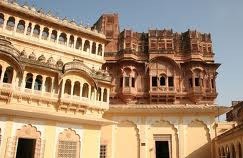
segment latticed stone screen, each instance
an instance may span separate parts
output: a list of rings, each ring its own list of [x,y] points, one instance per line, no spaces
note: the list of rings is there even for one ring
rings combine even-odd
[[[58,150],[58,158],[77,158],[77,154],[78,142],[70,141],[59,141]]]
[[[106,145],[101,145],[100,148],[100,158],[106,158],[107,157],[106,154],[107,150],[106,147],[107,149]]]

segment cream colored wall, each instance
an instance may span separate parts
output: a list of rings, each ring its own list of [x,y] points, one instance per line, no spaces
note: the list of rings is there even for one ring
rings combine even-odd
[[[140,144],[138,140],[139,138],[136,127],[130,122],[127,121],[119,123],[116,130],[115,149],[115,158],[139,158],[139,148]]]
[[[16,131],[26,125],[30,124],[34,127],[36,127],[37,131],[41,132],[42,144],[41,148],[41,152],[45,158],[52,158],[56,157],[57,149],[58,135],[66,129],[70,128],[76,132],[80,137],[80,158],[99,158],[100,146],[100,126],[87,125],[69,124],[61,122],[57,122],[48,120],[36,120],[32,118],[16,117],[0,116],[0,127],[2,130],[1,135],[2,133],[2,141],[0,145],[0,158],[7,158],[6,151],[9,144],[9,138],[14,138],[16,135]]]
[[[208,114],[195,116],[191,115],[165,115],[150,114],[149,116],[137,115],[133,114],[133,115],[126,114],[126,115],[113,114],[109,114],[108,118],[119,123],[115,125],[106,126],[102,128],[102,135],[101,142],[107,144],[107,158],[115,158],[124,157],[133,158],[137,156],[137,150],[139,150],[140,158],[155,158],[155,142],[154,135],[167,136],[171,136],[171,140],[172,158],[193,158],[192,153],[199,153],[196,157],[205,157],[210,158],[210,144],[208,144],[208,139],[210,142],[213,137],[214,139],[214,131],[213,126],[214,120],[214,116]],[[126,127],[119,125],[123,122],[127,122],[129,123]],[[202,154],[199,149],[204,146]],[[146,145],[145,146],[141,146],[141,142]],[[135,141],[136,137],[140,138]],[[140,145],[136,148],[136,144]],[[196,122],[196,127],[194,122]]]
[[[81,158],[99,158],[100,148],[100,140],[101,134],[100,127],[89,126],[85,126],[82,146],[81,154]]]

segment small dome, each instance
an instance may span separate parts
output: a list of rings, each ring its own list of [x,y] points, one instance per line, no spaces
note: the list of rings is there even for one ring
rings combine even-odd
[[[46,60],[45,56],[42,54],[38,59],[38,61],[44,63]]]
[[[29,55],[29,59],[34,60],[36,60],[36,56],[34,52],[33,52]]]
[[[27,53],[26,55],[25,48],[22,52],[21,50],[20,57],[27,58]]]
[[[53,57],[51,57],[47,60],[47,64],[54,65],[55,65],[55,61]]]
[[[63,65],[64,65],[62,60],[60,59],[59,59],[56,64],[58,67],[63,67]]]

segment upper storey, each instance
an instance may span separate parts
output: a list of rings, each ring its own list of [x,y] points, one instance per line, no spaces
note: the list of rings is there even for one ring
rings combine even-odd
[[[20,49],[28,49],[28,46],[23,46],[23,41],[26,45],[31,44],[34,50],[38,51],[45,55],[48,50],[48,54],[52,54],[52,56],[64,60],[64,62],[69,62],[73,60],[73,58],[78,58],[85,61],[85,64],[92,66],[98,69],[105,62],[104,57],[104,48],[107,41],[104,34],[101,33],[96,30],[76,24],[74,21],[69,21],[66,19],[61,19],[53,16],[49,14],[45,14],[42,10],[36,10],[35,8],[26,6],[26,5],[21,6],[16,3],[10,3],[6,1],[1,1],[0,4],[1,9],[0,12],[0,28],[1,34],[8,37],[12,39],[13,43]],[[22,44],[23,48],[17,46]],[[43,49],[48,49],[44,51]]]
[[[100,31],[104,32],[107,38],[112,41],[106,45],[106,52],[105,54],[106,60],[111,61],[129,58],[133,58],[135,60],[149,60],[157,56],[164,56],[172,58],[178,62],[192,60],[200,61],[213,62],[214,54],[212,48],[211,34],[197,32],[196,30],[189,30],[183,33],[173,32],[173,30],[164,29],[162,30],[152,29],[145,33],[135,32],[131,30],[126,30],[126,29],[121,32],[119,31],[119,27],[118,18],[117,14],[105,14],[92,26]],[[130,55],[133,54],[133,56]]]

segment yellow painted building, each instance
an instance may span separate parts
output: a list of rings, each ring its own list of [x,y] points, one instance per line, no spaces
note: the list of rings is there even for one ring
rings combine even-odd
[[[214,102],[217,95],[215,81],[219,64],[214,62],[214,54],[212,50],[211,35],[189,30],[183,33],[175,33],[171,30],[150,30],[146,33],[133,32],[132,30],[119,31],[118,14],[104,14],[91,28],[77,25],[74,21],[59,18],[25,5],[0,1],[0,131],[0,158],[7,158],[107,158],[212,158],[211,142],[215,135],[215,117],[227,111],[226,107],[218,107]]]

